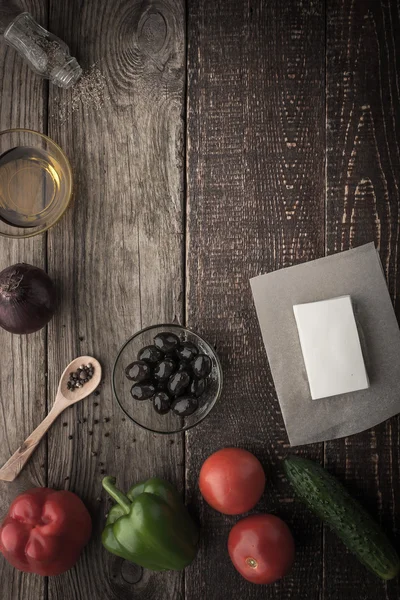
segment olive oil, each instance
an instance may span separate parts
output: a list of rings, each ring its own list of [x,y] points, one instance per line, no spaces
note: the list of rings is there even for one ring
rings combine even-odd
[[[52,211],[61,191],[64,187],[62,167],[54,157],[43,149],[26,146],[19,146],[9,150],[0,156],[0,218],[8,224],[18,227],[35,227],[44,224]]]

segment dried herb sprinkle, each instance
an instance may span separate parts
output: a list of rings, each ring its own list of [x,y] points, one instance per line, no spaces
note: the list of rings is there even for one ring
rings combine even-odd
[[[59,97],[58,104],[58,109],[56,114],[62,123],[66,121],[72,114],[82,108],[85,110],[89,109],[99,111],[104,105],[105,101],[108,97],[106,94],[106,79],[94,63],[89,69],[83,71],[82,75],[75,85],[70,91],[72,96],[70,103],[66,104],[64,95]]]

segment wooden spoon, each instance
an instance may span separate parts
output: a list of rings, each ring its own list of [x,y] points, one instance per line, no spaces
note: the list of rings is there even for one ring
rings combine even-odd
[[[72,361],[66,368],[61,376],[55,401],[52,408],[47,416],[11,457],[0,470],[0,480],[7,481],[13,481],[19,474],[32,454],[42,438],[57,417],[68,407],[82,400],[94,392],[100,383],[101,379],[101,365],[97,360],[89,356],[81,356]],[[76,388],[72,391],[67,388],[67,384],[71,372],[76,371],[81,364],[86,365],[92,363],[94,370],[93,377],[80,388]]]

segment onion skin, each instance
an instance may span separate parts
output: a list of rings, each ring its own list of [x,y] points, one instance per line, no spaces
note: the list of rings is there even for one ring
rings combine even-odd
[[[27,334],[35,332],[43,328],[51,319],[54,314],[56,306],[56,292],[54,284],[50,277],[41,269],[24,263],[20,263],[0,271],[0,326],[7,331],[14,334]]]

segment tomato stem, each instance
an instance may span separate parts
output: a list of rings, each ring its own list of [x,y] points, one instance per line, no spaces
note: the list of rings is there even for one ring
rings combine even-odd
[[[247,565],[252,568],[256,568],[258,565],[258,563],[255,558],[249,557],[245,561]]]

